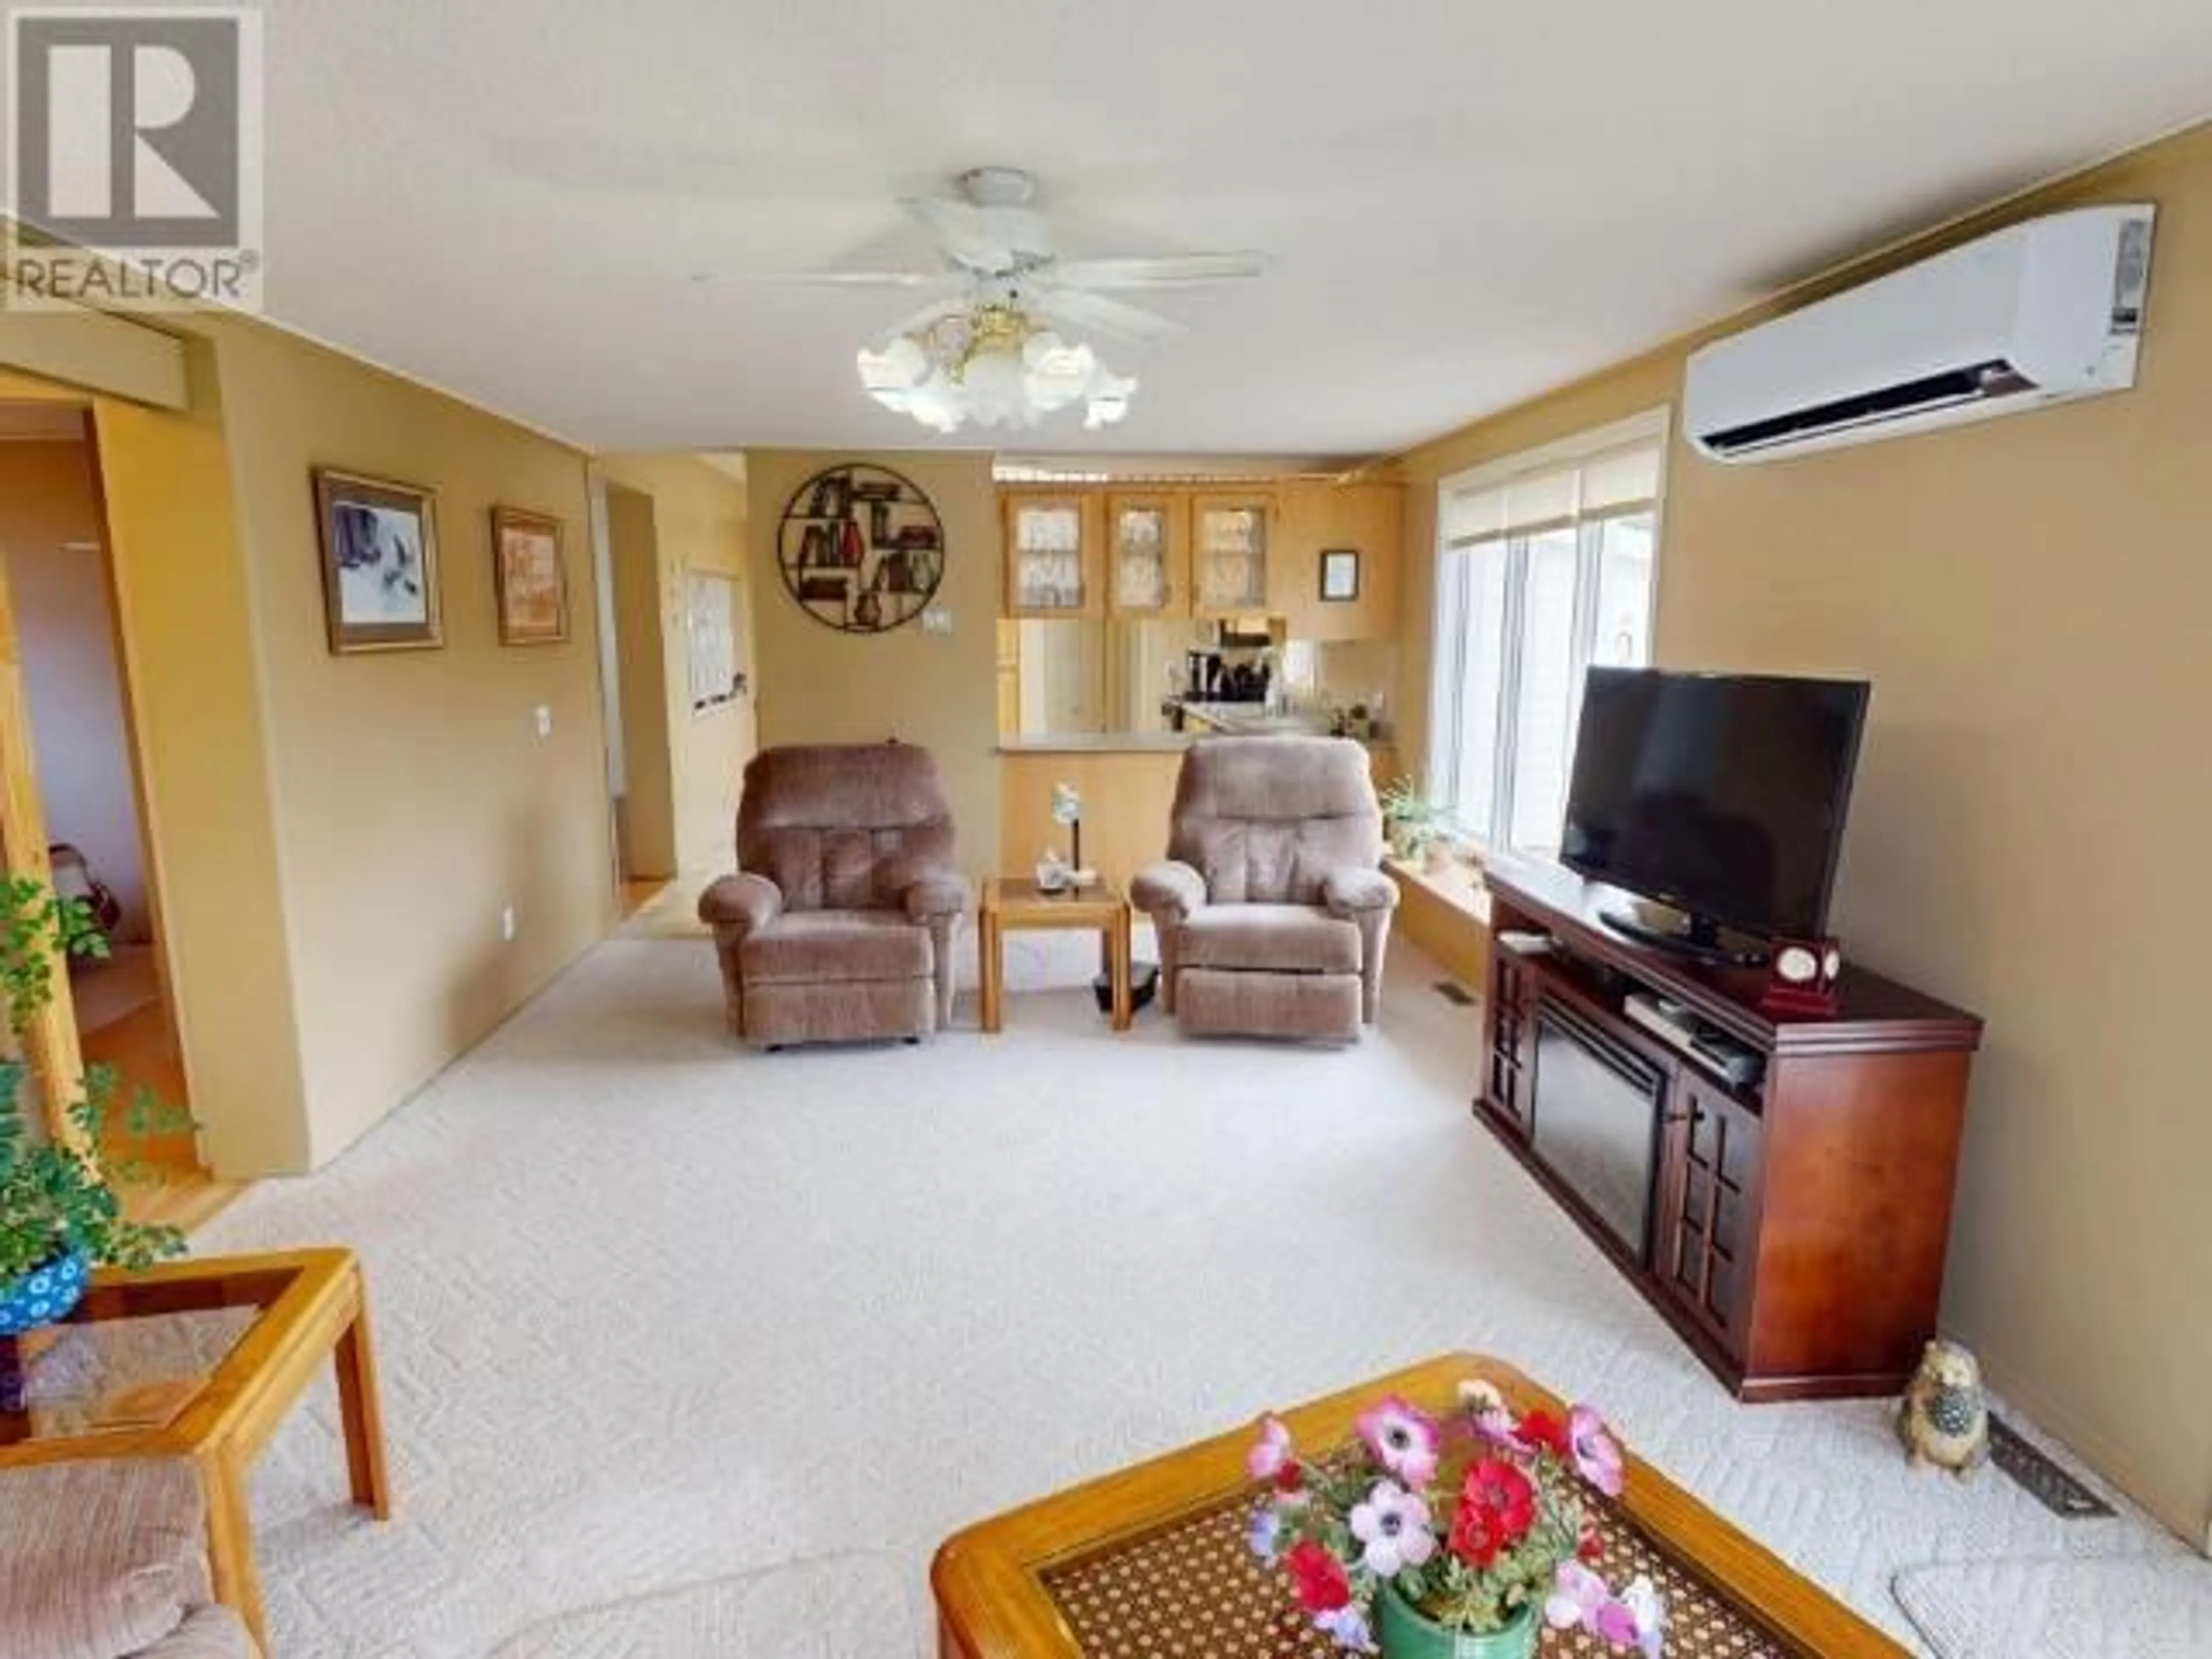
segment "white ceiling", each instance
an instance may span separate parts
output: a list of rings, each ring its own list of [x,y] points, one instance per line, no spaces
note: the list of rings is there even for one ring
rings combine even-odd
[[[1181,339],[1106,352],[1143,385],[1127,423],[1092,437],[1072,414],[1012,441],[1023,447],[1361,455],[1404,446],[1599,367],[1879,243],[2212,112],[2212,5],[2203,0],[269,0],[269,311],[285,324],[592,447],[956,445],[871,404],[856,386],[853,351],[914,305],[911,295],[701,283],[693,276],[931,260],[892,203],[981,162],[1037,172],[1066,256],[1257,247],[1278,265],[1255,284],[1143,297],[1190,326]]]

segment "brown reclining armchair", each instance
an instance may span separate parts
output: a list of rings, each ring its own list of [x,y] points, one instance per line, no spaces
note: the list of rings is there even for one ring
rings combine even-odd
[[[1352,1042],[1376,1016],[1388,933],[1398,890],[1381,869],[1382,825],[1365,750],[1352,741],[1315,737],[1211,738],[1194,743],[1183,760],[1172,813],[1169,861],[1141,872],[1133,888],[1133,902],[1155,921],[1160,941],[1164,1004],[1187,1034],[1256,1036]]]
[[[698,915],[714,929],[731,1031],[750,1044],[770,1048],[805,1042],[918,1039],[950,1023],[954,994],[953,941],[973,892],[953,863],[954,829],[930,754],[907,744],[771,748],[747,765],[737,826],[739,873],[720,878],[701,896]]]

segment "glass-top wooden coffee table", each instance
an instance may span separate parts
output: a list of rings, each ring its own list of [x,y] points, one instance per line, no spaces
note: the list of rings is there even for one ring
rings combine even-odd
[[[0,1468],[67,1461],[133,1457],[181,1457],[197,1467],[206,1498],[209,1556],[215,1599],[238,1612],[265,1652],[269,1646],[252,1545],[246,1480],[252,1464],[322,1365],[335,1363],[353,1501],[381,1521],[389,1517],[391,1500],[362,1274],[353,1252],[335,1249],[185,1261],[131,1274],[101,1273],[70,1321],[27,1338],[0,1341]]]
[[[943,1659],[1336,1659],[1338,1650],[1299,1611],[1283,1576],[1259,1565],[1246,1543],[1249,1520],[1261,1492],[1245,1470],[1254,1429],[1249,1426],[1028,1505],[961,1532],[940,1547],[932,1570]],[[1597,1570],[1612,1583],[1648,1573],[1668,1603],[1668,1659],[1905,1659],[1905,1650],[1632,1455],[1625,1496],[1615,1502],[1589,1493],[1605,1549]],[[1561,1402],[1507,1364],[1474,1355],[1448,1355],[1281,1414],[1299,1445],[1322,1448],[1350,1441],[1357,1413],[1393,1392],[1440,1414],[1455,1407],[1460,1382],[1480,1376],[1499,1387],[1517,1413],[1540,1407],[1564,1417]],[[1546,1629],[1538,1652],[1547,1659],[1619,1659],[1593,1636]]]
[[[1112,1028],[1118,1032],[1130,1029],[1133,1017],[1131,981],[1131,908],[1125,896],[1113,883],[1101,881],[1078,890],[1044,891],[1034,879],[1008,877],[986,881],[979,908],[978,945],[980,1027],[986,1034],[1002,1030],[1005,998],[1004,934],[1013,930],[1074,929],[1100,933],[1102,963],[1109,984]]]

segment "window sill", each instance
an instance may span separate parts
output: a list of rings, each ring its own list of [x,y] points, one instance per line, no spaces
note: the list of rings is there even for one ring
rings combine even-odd
[[[1456,860],[1440,872],[1429,869],[1424,862],[1387,858],[1384,867],[1395,878],[1415,888],[1441,903],[1461,912],[1486,929],[1491,920],[1491,903],[1487,890],[1475,868]]]

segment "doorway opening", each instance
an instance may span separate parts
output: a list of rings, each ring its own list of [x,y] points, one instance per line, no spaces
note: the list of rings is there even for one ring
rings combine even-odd
[[[104,1149],[112,1159],[143,1165],[159,1181],[130,1188],[125,1201],[135,1217],[185,1224],[205,1216],[228,1194],[210,1181],[194,1133],[139,1133],[130,1122],[129,1103],[143,1091],[187,1111],[191,1102],[162,945],[157,890],[96,452],[88,410],[70,404],[0,402],[0,616],[9,649],[8,695],[0,700],[0,747],[33,783],[8,838],[10,874],[46,876],[58,893],[87,903],[110,943],[106,960],[73,962],[57,990],[85,1065],[111,1066],[120,1082]]]

